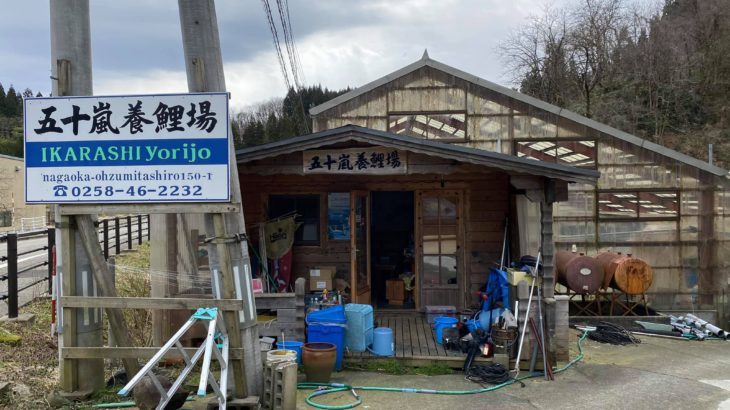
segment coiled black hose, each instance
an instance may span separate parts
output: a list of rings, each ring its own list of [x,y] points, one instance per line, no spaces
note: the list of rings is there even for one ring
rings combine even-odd
[[[595,326],[597,329],[588,333],[588,338],[601,343],[606,343],[616,345],[620,345],[637,344],[641,343],[641,340],[632,335],[629,331],[622,327],[608,322],[601,322]]]
[[[473,382],[484,384],[484,383],[493,384],[502,384],[510,379],[509,371],[502,365],[498,363],[491,363],[489,364],[474,364],[467,370],[465,378]]]

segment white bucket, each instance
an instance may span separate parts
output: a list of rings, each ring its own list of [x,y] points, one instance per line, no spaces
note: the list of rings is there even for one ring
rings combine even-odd
[[[274,350],[267,351],[266,360],[267,363],[282,362],[297,362],[297,352],[293,350],[281,349]]]

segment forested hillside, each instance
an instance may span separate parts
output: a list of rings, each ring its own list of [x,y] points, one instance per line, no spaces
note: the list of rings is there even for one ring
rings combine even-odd
[[[267,143],[295,136],[309,134],[312,130],[312,122],[308,112],[310,108],[320,104],[350,90],[349,89],[334,91],[317,85],[303,88],[298,92],[291,88],[284,98],[273,99],[250,107],[233,115],[232,128],[236,147],[239,148]]]
[[[23,142],[22,119],[23,97],[33,97],[33,92],[29,89],[25,89],[22,94],[17,93],[14,87],[11,85],[6,92],[2,84],[0,82],[0,154],[9,155],[19,157],[23,157]]]
[[[622,0],[578,0],[570,6],[560,9],[548,9],[536,16],[502,43],[500,50],[504,62],[520,91],[703,160],[707,160],[708,144],[714,143],[715,163],[726,168],[730,167],[730,120],[728,116],[730,92],[730,2],[726,0],[667,0],[663,3]]]

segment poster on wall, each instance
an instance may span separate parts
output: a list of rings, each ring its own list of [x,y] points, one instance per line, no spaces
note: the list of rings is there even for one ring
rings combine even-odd
[[[328,239],[333,240],[350,240],[350,225],[349,221],[350,207],[350,195],[346,192],[341,193],[328,193],[328,206],[327,210],[328,218]]]
[[[364,147],[362,148],[336,148],[328,150],[312,150],[303,152],[303,174],[360,175],[382,175],[407,174],[407,153],[396,149],[381,147]]]
[[[26,186],[26,203],[131,203],[156,202],[221,202],[230,201],[228,99],[228,93],[190,93],[182,94],[30,98],[24,100],[24,119]]]

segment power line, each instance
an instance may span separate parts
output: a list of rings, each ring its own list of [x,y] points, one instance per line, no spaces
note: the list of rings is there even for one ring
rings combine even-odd
[[[269,0],[262,0],[262,2],[273,39],[275,49],[280,66],[287,88],[294,90],[298,98],[299,106],[302,116],[304,129],[305,133],[310,133],[310,128],[302,97],[303,83],[303,71],[293,35],[288,4],[288,0],[276,0],[277,9],[285,44],[287,57],[285,61],[281,47],[281,43],[271,9]],[[290,82],[289,74],[290,70],[292,77]],[[286,64],[286,60],[289,62],[289,68]]]

